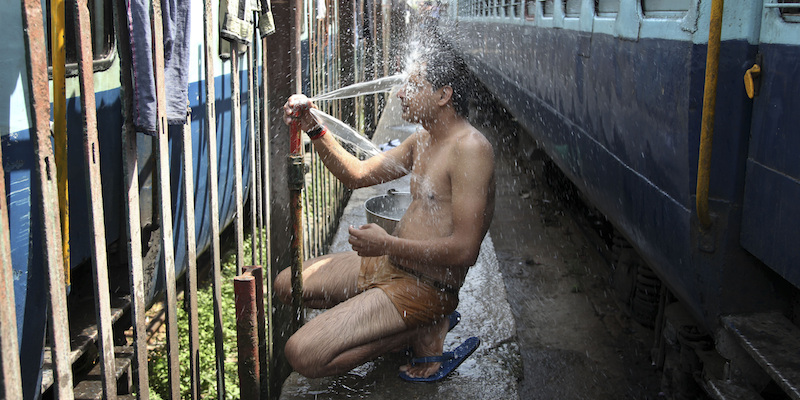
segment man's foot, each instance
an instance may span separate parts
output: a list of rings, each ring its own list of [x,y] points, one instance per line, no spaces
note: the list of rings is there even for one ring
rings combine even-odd
[[[423,364],[429,364],[440,363],[439,368],[429,375],[424,377],[419,377],[411,376],[408,371],[400,372],[400,378],[412,382],[435,382],[444,379],[453,371],[477,349],[480,343],[479,337],[471,337],[459,346],[454,351],[444,353],[440,356],[425,357],[412,360],[412,365]]]
[[[458,311],[454,311],[445,317],[445,319],[448,325],[448,329],[447,332],[451,331],[460,323],[461,319],[461,315]],[[402,345],[394,349],[390,350],[390,353],[403,352],[410,356],[412,355],[412,348],[407,345]]]
[[[450,330],[451,320],[448,316],[427,327],[421,328],[417,337],[412,343],[413,352],[416,357],[429,357],[441,355],[443,351],[444,340],[448,331]],[[425,378],[435,373],[441,365],[441,361],[434,361],[432,362],[410,363],[400,367],[400,371],[413,378]]]

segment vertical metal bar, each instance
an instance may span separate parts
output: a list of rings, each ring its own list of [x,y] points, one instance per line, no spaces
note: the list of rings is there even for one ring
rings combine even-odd
[[[270,159],[269,136],[269,105],[268,101],[269,89],[267,76],[268,55],[267,40],[265,36],[262,40],[262,52],[261,57],[262,67],[262,96],[261,100],[262,104],[261,110],[262,114],[261,123],[262,156],[263,194],[263,213],[265,230],[264,235],[265,241],[266,291],[265,297],[266,309],[270,311],[265,314],[266,324],[266,348],[268,365],[271,365],[273,345],[272,314],[272,283],[270,227],[271,220],[270,205]],[[267,398],[271,398],[271,385],[267,384]],[[267,368],[267,383],[271,380],[270,372]]]
[[[161,5],[161,1],[153,1],[151,5],[152,9],[151,21],[153,40],[153,48],[157,109],[157,149],[158,201],[161,213],[161,263],[165,271],[166,292],[165,305],[167,321],[167,349],[169,370],[168,377],[171,399],[180,399],[180,382],[179,349],[177,317],[177,302],[173,240],[173,219],[171,205],[171,200],[168,128],[166,118],[166,91],[164,79],[164,66],[163,31]]]
[[[254,141],[255,153],[255,163],[253,173],[255,177],[256,203],[254,207],[254,212],[256,216],[256,228],[257,248],[254,243],[254,250],[257,251],[256,264],[265,264],[263,259],[265,243],[264,242],[263,202],[263,187],[264,183],[262,177],[262,168],[261,133],[259,128],[256,132]]]
[[[254,164],[251,170],[253,175],[255,190],[254,198],[255,202],[250,208],[253,214],[255,230],[253,240],[254,264],[264,264],[263,257],[264,241],[263,237],[262,198],[262,186],[263,184],[261,174],[261,145],[260,132],[256,130],[253,141],[254,153]]]
[[[146,325],[145,313],[146,309],[144,301],[144,283],[143,270],[139,203],[138,165],[136,133],[130,123],[126,121],[123,131],[122,145],[124,178],[126,185],[126,198],[125,205],[128,218],[127,224],[128,232],[128,256],[131,292],[131,308],[133,324],[133,337],[136,355],[136,367],[135,384],[139,399],[149,399],[149,386]]]
[[[261,116],[260,120],[261,140],[261,162],[262,170],[263,192],[262,196],[263,202],[263,206],[262,210],[265,230],[265,264],[268,270],[267,276],[270,277],[269,266],[271,258],[270,239],[268,230],[270,225],[270,178],[269,119],[269,88],[267,76],[268,54],[267,41],[266,37],[262,38],[261,67],[261,73],[262,77],[260,90],[262,94],[261,100]]]
[[[318,86],[318,80],[316,74],[317,69],[316,66],[317,61],[316,54],[316,48],[318,44],[316,40],[316,27],[315,18],[317,1],[306,3],[307,9],[304,14],[308,40],[308,69],[310,97],[319,93]],[[305,221],[304,226],[309,226],[307,220],[310,216],[308,214],[309,207],[307,208],[309,192],[307,189],[301,196],[303,202],[306,206],[306,212],[301,214]],[[302,258],[308,258],[308,253],[310,248],[309,241],[310,235],[303,235],[303,247]],[[302,133],[300,137],[302,141]],[[306,161],[303,158],[303,163]]]
[[[315,165],[314,173],[312,178],[315,186],[314,194],[315,220],[314,224],[315,256],[319,256],[322,252],[323,236],[325,209],[324,211],[323,202],[325,194],[322,183],[323,172],[322,171],[322,164],[320,159],[316,153],[312,153],[313,157],[312,159]]]
[[[94,32],[89,32],[89,37],[93,48],[98,48],[102,49],[102,47],[105,43],[106,38],[105,25],[103,24],[96,24]],[[99,16],[104,16],[104,10],[106,6],[105,2],[93,1],[92,15]]]
[[[300,229],[304,232],[302,236],[303,239],[301,248],[303,249],[302,255],[302,259],[306,259],[311,258],[310,252],[312,248],[310,242],[312,235],[309,234],[307,230],[310,225],[309,219],[313,217],[309,214],[308,210],[310,210],[308,199],[310,193],[307,189],[301,192],[301,210],[305,210],[305,212],[301,213],[302,219],[302,225]],[[305,165],[303,165],[303,169],[305,169]],[[305,179],[305,176],[302,178]]]
[[[303,170],[303,160],[299,122],[294,120],[290,125],[290,171],[289,176],[290,206],[292,218],[291,261],[292,306],[294,313],[290,326],[294,331],[300,326],[302,307],[302,293],[303,289],[302,276],[303,250],[303,234],[302,219],[303,215],[302,202],[302,191],[304,183]]]
[[[259,61],[260,63],[258,32],[254,29],[254,37],[252,42],[254,66],[253,81],[252,89],[257,94],[253,111],[254,119],[255,139],[253,143],[255,152],[255,163],[252,170],[255,177],[256,203],[253,209],[256,216],[257,240],[258,246],[253,246],[258,251],[257,264],[263,265],[264,244],[263,227],[263,187],[264,183],[262,177],[262,155],[261,148],[262,144],[261,113],[263,94],[260,93],[259,76]]]
[[[712,221],[709,210],[709,193],[711,158],[713,142],[719,63],[724,0],[712,0],[711,5],[711,10],[709,26],[709,34],[705,75],[703,106],[701,121],[701,133],[696,190],[696,207],[699,221],[702,229],[706,230],[711,227]]]
[[[222,308],[221,291],[222,282],[221,271],[221,258],[219,216],[218,181],[217,142],[215,100],[215,81],[214,64],[216,57],[212,43],[218,42],[214,34],[216,27],[213,18],[214,0],[204,0],[204,47],[205,85],[205,127],[208,143],[208,191],[211,214],[211,247],[214,326],[215,360],[216,367],[217,399],[221,400],[225,399],[224,376],[224,366],[225,356],[223,338]]]
[[[102,185],[100,173],[100,161],[93,74],[93,63],[90,18],[86,0],[76,0],[75,5],[75,37],[78,48],[78,58],[81,105],[84,127],[84,156],[86,164],[87,194],[89,203],[92,234],[93,272],[99,343],[101,368],[103,379],[102,385],[104,398],[115,399],[117,394],[115,368],[114,345],[113,341],[107,263],[104,216],[103,212]]]
[[[237,275],[241,275],[244,262],[244,255],[243,244],[244,240],[243,223],[242,167],[241,132],[240,120],[241,118],[240,97],[240,80],[238,44],[232,42],[231,59],[231,118],[233,141],[234,163],[234,170],[235,214],[234,223],[235,221],[237,256],[236,262],[237,270]]]
[[[257,264],[257,250],[258,246],[257,233],[256,187],[255,146],[255,113],[254,109],[255,105],[255,87],[253,79],[254,75],[253,71],[254,67],[254,53],[255,43],[252,43],[247,49],[247,83],[248,87],[247,94],[248,107],[247,111],[248,127],[248,154],[250,163],[249,168],[250,173],[249,178],[250,210],[251,239],[252,243],[251,248],[251,264]]]
[[[113,1],[113,10],[116,23],[117,46],[119,50],[120,66],[121,99],[123,116],[122,141],[123,178],[125,182],[127,195],[124,203],[127,217],[128,257],[130,278],[131,306],[136,364],[135,385],[139,400],[149,400],[149,390],[148,366],[144,292],[144,281],[142,259],[141,228],[139,200],[137,140],[132,118],[133,91],[131,68],[132,63],[128,35],[125,0]]]
[[[310,166],[308,175],[310,175],[309,181],[310,185],[307,186],[304,191],[306,201],[304,204],[306,219],[306,228],[304,234],[306,247],[306,253],[303,259],[307,259],[316,256],[316,236],[317,220],[318,216],[316,206],[316,197],[317,195],[315,178],[316,168],[313,152],[307,156],[310,158]]]
[[[57,200],[56,170],[49,126],[50,107],[45,40],[43,22],[42,3],[38,0],[23,0],[22,16],[27,57],[28,87],[30,95],[30,106],[34,135],[34,151],[37,158],[36,169],[36,180],[43,200],[39,202],[44,253],[43,261],[47,266],[48,291],[49,297],[49,323],[51,334],[56,396],[60,400],[70,400],[74,398],[72,392],[73,384],[70,357],[69,325],[67,309],[59,215]]]
[[[313,219],[308,233],[310,246],[309,252],[315,256],[319,255],[319,231],[321,219],[320,218],[319,197],[321,194],[319,190],[318,171],[319,166],[316,157],[316,153],[311,153],[311,160],[312,164],[311,173],[311,190],[306,191],[311,198],[311,207],[306,211],[312,213]],[[324,32],[326,24],[326,18],[322,19],[315,19],[314,30],[315,54],[317,63],[313,72],[317,81],[317,95],[326,92],[325,71],[325,41]],[[329,106],[326,102],[325,107]]]
[[[323,253],[327,250],[330,239],[331,223],[332,216],[331,199],[334,195],[330,182],[330,175],[326,168],[323,168],[321,176],[323,183],[323,190],[325,194],[324,200],[325,214],[325,223],[324,240],[325,246],[323,249]]]
[[[2,288],[0,292],[0,352],[0,360],[2,364],[3,392],[8,399],[22,398],[22,387],[16,316],[10,244],[10,232],[6,196],[4,172],[2,164],[2,146],[0,146],[0,284]]]
[[[200,381],[199,358],[199,322],[197,294],[197,274],[195,225],[193,156],[191,124],[191,116],[189,116],[182,130],[183,149],[182,154],[183,178],[183,186],[182,197],[185,212],[184,216],[185,226],[187,268],[186,275],[188,286],[186,293],[189,308],[188,312],[189,334],[189,356],[191,383],[190,388],[192,399],[200,399],[199,387]]]
[[[244,400],[258,399],[260,394],[259,381],[260,374],[259,369],[258,336],[257,330],[258,324],[257,320],[256,291],[255,279],[252,275],[244,274],[234,278],[235,308],[236,315],[239,377],[240,389],[240,398]]]
[[[66,51],[65,46],[65,0],[52,0],[51,5],[51,32],[50,39],[53,88],[53,131],[55,146],[54,150],[57,169],[57,178],[62,236],[62,245],[64,261],[65,279],[67,286],[70,286],[70,272],[69,217],[68,170],[66,119],[65,66]]]

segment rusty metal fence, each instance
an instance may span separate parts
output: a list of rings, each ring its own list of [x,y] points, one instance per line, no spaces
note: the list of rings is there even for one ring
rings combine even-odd
[[[308,67],[305,73],[309,81],[307,96],[316,96],[355,83],[362,82],[388,75],[393,72],[393,59],[404,36],[402,26],[396,21],[404,17],[405,5],[393,9],[393,1],[350,0],[342,2],[336,1],[305,1],[305,18],[303,22],[308,45]],[[304,257],[309,258],[324,254],[333,237],[339,219],[351,192],[331,175],[314,151],[306,151],[308,169],[305,194],[303,199],[305,224]],[[359,96],[353,99],[340,99],[321,102],[318,106],[326,113],[349,124],[368,137],[372,137],[385,101],[384,94]]]
[[[41,0],[21,0],[23,5],[33,139],[37,162],[34,180],[42,197],[35,200],[41,216],[48,287],[49,327],[42,386],[59,399],[88,398],[150,398],[144,267],[142,243],[137,239],[118,244],[127,254],[130,296],[115,298],[109,294],[109,267],[104,219],[107,212],[120,211],[103,209],[95,99],[88,0],[66,1],[74,9],[84,144],[90,216],[87,226],[91,229],[92,250],[91,259],[95,307],[94,324],[76,336],[70,326],[55,174],[56,168],[50,133],[50,98]],[[191,130],[189,122],[173,141],[182,141],[181,161],[182,187],[171,189],[169,137],[166,131],[163,40],[160,1],[152,1],[151,24],[153,37],[158,127],[155,143],[157,211],[162,221],[173,221],[170,193],[177,192],[183,199],[182,219],[188,265],[183,286],[176,281],[172,223],[161,223],[159,264],[166,267],[163,307],[165,316],[169,398],[182,398],[179,353],[188,354],[191,398],[201,399],[199,353],[198,277],[196,259],[194,196],[207,196],[211,211],[209,259],[212,291],[217,398],[224,399],[225,387],[224,359],[237,356],[226,353],[224,339],[236,333],[224,331],[222,305],[222,287],[235,284],[222,279],[219,204],[215,77],[212,41],[217,41],[217,1],[204,0],[203,98],[208,170],[208,192],[195,194]],[[229,63],[231,78],[231,115],[241,115],[241,103],[246,103],[246,125],[238,118],[231,118],[235,174],[236,211],[233,224],[237,275],[256,275],[264,289],[259,326],[258,350],[261,361],[260,396],[268,395],[263,385],[272,353],[273,333],[271,317],[272,303],[269,234],[271,207],[266,65],[268,58],[265,39],[255,33],[251,44],[242,55],[233,50]],[[386,3],[361,0],[326,2],[306,1],[305,19],[310,96],[385,74],[390,34],[376,35],[376,29],[389,29]],[[304,258],[324,254],[332,238],[350,192],[330,174],[313,151],[306,151],[307,174],[304,195]],[[0,346],[2,350],[2,385],[0,397],[11,399],[23,398],[9,244],[9,231],[4,176],[0,163],[0,282],[4,286],[0,298]],[[115,29],[118,49],[123,120],[121,146],[124,187],[125,237],[141,238],[137,134],[132,125],[132,97],[131,54],[126,29]],[[381,104],[377,96],[356,101],[338,100],[321,105],[324,111],[364,130],[375,125]],[[77,382],[73,373],[73,363],[95,345],[97,349],[94,378]],[[188,317],[188,349],[179,348],[178,325],[178,290],[182,288]],[[113,0],[115,26],[127,25],[126,0]],[[130,321],[131,338],[121,340],[113,325],[124,318]],[[250,182],[243,182],[242,142],[246,142]],[[244,260],[245,229],[252,234],[252,259]],[[240,63],[246,63],[245,89],[240,88]],[[247,202],[250,208],[249,221],[245,221]]]
[[[306,189],[303,196],[304,214],[304,259],[324,254],[338,224],[338,220],[349,197],[349,192],[324,166],[318,156],[308,144],[305,158],[308,169],[306,176]],[[308,41],[308,70],[310,97],[341,87],[341,68],[339,2],[334,1],[322,3],[307,1],[304,24]],[[327,113],[339,119],[343,118],[343,100],[335,100],[319,104],[320,108]]]

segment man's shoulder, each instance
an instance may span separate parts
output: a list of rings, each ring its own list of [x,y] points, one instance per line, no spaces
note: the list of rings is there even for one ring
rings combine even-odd
[[[483,155],[487,152],[492,155],[493,149],[491,144],[485,136],[476,128],[470,124],[466,124],[459,133],[454,146],[457,152],[478,155]]]

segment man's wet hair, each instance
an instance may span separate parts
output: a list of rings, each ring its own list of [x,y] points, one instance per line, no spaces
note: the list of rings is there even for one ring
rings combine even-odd
[[[464,61],[448,43],[434,35],[433,37],[427,39],[419,61],[425,65],[425,79],[430,82],[435,90],[448,85],[453,89],[452,100],[456,113],[464,118],[468,117],[470,96],[474,88],[471,79],[472,75]]]

